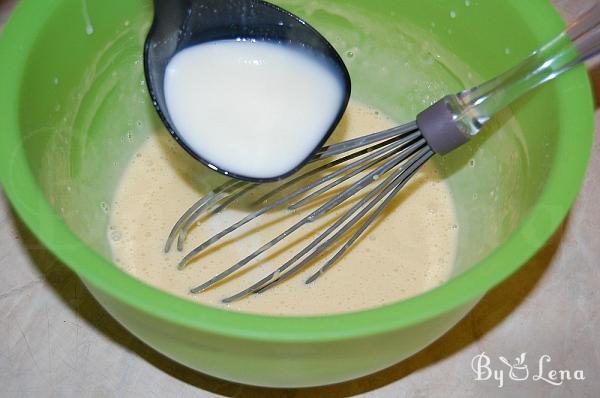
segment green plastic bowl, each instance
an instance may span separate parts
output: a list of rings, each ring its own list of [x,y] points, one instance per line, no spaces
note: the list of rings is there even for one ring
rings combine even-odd
[[[261,316],[230,312],[193,303],[158,290],[127,275],[112,264],[106,235],[107,217],[106,210],[126,161],[159,125],[145,91],[141,60],[142,43],[153,11],[150,0],[80,0],[26,0],[17,6],[0,39],[0,170],[3,187],[17,213],[41,241],[83,280],[97,300],[119,321],[150,346],[178,362],[208,374],[233,381],[264,386],[311,386],[338,382],[362,376],[391,365],[422,349],[459,321],[486,292],[520,267],[544,244],[566,214],[580,187],[590,152],[592,136],[592,96],[585,70],[579,67],[523,99],[501,115],[478,139],[438,162],[453,189],[460,229],[455,275],[441,287],[404,301],[371,310],[329,316],[307,317]],[[347,59],[356,95],[403,122],[437,97],[501,72],[560,31],[565,26],[547,0],[466,1],[287,1],[277,2],[299,14],[325,33]],[[440,82],[419,88],[420,80],[406,75],[401,67],[406,60],[394,53],[399,42],[415,48],[414,63],[422,62],[429,78]],[[377,58],[378,70],[369,69],[363,61],[365,53]],[[423,48],[430,52],[428,57],[416,56]]]

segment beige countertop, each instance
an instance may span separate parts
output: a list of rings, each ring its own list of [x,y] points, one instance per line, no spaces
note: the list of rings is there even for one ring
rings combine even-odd
[[[296,390],[280,390],[243,386],[215,379],[192,371],[160,355],[133,337],[100,307],[77,278],[38,242],[12,212],[4,197],[0,192],[0,397],[289,397],[453,397],[598,397],[600,392],[600,205],[600,143],[597,139],[593,149],[593,156],[583,188],[574,207],[561,227],[542,250],[513,276],[487,294],[469,315],[443,337],[411,358],[377,374],[335,386]],[[514,358],[526,351],[531,376],[527,381],[514,381],[505,373],[504,385],[500,388],[495,380],[477,381],[471,367],[473,356],[485,352],[493,361],[489,368],[509,370],[497,358],[503,356],[514,362]],[[543,355],[549,355],[552,362],[544,362],[543,372],[546,376],[551,369],[575,371],[581,370],[586,380],[568,380],[559,386],[531,378],[539,372],[538,362]],[[595,0],[553,0],[564,17],[569,19]],[[0,0],[0,26],[4,23],[16,0]],[[600,67],[591,66],[590,73],[595,87],[600,89]],[[596,110],[596,124],[600,127],[600,110]]]

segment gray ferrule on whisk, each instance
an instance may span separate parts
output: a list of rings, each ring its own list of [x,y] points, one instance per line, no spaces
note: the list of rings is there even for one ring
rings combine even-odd
[[[446,96],[417,115],[416,121],[418,128],[432,150],[438,154],[443,155],[455,149],[468,141],[470,137],[467,133],[462,131],[457,123],[456,115],[452,112],[450,103],[451,96]]]

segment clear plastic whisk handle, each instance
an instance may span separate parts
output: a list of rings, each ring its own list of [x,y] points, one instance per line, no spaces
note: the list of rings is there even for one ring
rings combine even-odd
[[[445,99],[447,104],[454,116],[454,121],[459,129],[468,136],[472,136],[478,133],[482,126],[494,115],[528,92],[540,85],[555,78],[575,66],[600,53],[600,3],[597,3],[588,10],[576,18],[563,32],[534,52],[519,64],[502,74],[480,85],[462,92],[454,96],[449,96]]]

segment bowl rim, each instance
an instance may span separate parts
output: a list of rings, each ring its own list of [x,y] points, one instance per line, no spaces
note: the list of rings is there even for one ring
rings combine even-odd
[[[342,314],[311,316],[270,316],[230,311],[193,302],[159,290],[132,277],[86,246],[62,221],[46,199],[30,169],[20,137],[19,106],[20,91],[28,56],[39,34],[62,0],[44,1],[25,0],[17,5],[0,36],[0,59],[11,61],[0,63],[0,180],[15,211],[33,233],[52,253],[92,287],[124,304],[153,317],[194,330],[236,338],[264,341],[293,342],[312,342],[364,337],[414,325],[475,301],[519,268],[542,247],[562,221],[574,200],[582,183],[592,147],[593,129],[593,101],[588,78],[583,65],[554,83],[561,94],[556,96],[560,121],[566,120],[571,132],[578,131],[578,140],[560,135],[556,151],[556,160],[549,171],[547,184],[529,213],[501,246],[469,269],[439,287],[405,300],[380,307]],[[563,29],[564,23],[554,8],[545,0],[526,2],[519,0],[507,0],[506,4],[532,26],[532,35],[540,42]]]

